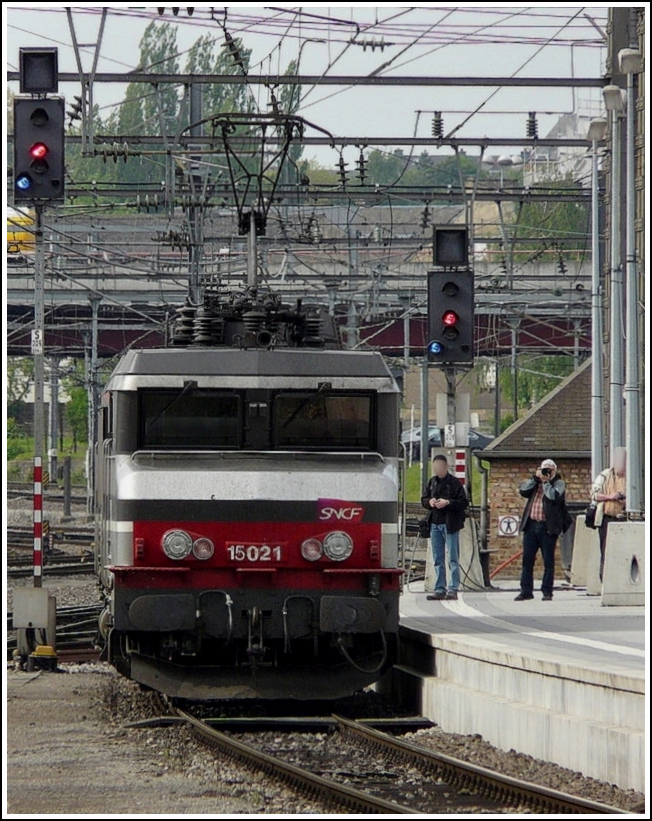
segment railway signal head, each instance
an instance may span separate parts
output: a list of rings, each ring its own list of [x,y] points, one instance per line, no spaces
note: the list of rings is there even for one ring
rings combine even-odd
[[[474,294],[473,287],[473,272],[466,270],[453,272],[431,271],[428,276],[428,310],[429,342],[427,348],[428,361],[444,366],[472,364],[473,356]]]
[[[49,98],[15,97],[14,102],[14,202],[31,202],[37,200],[64,200],[64,102],[62,98]]]

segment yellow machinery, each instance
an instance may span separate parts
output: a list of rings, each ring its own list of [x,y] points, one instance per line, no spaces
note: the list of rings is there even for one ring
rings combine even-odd
[[[15,254],[23,252],[33,252],[34,248],[34,236],[33,232],[34,218],[31,212],[23,211],[25,212],[18,211],[11,206],[7,206],[7,254]]]

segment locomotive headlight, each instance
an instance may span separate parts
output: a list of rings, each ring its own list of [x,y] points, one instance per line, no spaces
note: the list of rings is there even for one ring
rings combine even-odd
[[[185,558],[191,553],[193,545],[193,541],[190,535],[186,532],[182,530],[170,530],[165,533],[162,540],[162,545],[164,553],[170,558],[176,560],[180,560]]]
[[[323,550],[321,542],[317,539],[311,538],[304,541],[301,546],[301,553],[304,559],[311,561],[315,561],[321,558],[323,554]]]
[[[201,537],[193,542],[192,552],[197,559],[205,560],[211,558],[214,552],[214,546],[211,540],[205,537]]]
[[[345,560],[351,556],[353,549],[353,541],[346,533],[337,531],[328,534],[324,539],[323,545],[324,551],[327,557],[334,561],[341,561]]]

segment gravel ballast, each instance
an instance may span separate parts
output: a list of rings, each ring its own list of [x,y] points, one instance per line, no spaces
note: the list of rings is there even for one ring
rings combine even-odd
[[[645,795],[633,790],[625,790],[552,763],[543,761],[513,750],[505,751],[497,749],[477,735],[462,735],[443,732],[438,726],[403,735],[404,739],[452,757],[523,780],[632,812],[641,813],[645,811]]]
[[[125,722],[152,715],[151,697],[104,665],[97,665],[91,673],[88,665],[70,665],[68,673],[40,675],[8,672],[7,737],[7,812],[14,814],[94,814],[100,816],[116,814],[242,814],[287,814],[322,813],[322,807],[264,776],[209,751],[197,742],[184,724],[152,729],[125,728]]]

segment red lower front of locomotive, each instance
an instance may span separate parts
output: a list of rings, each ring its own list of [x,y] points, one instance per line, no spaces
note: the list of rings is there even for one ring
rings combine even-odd
[[[136,521],[133,527],[133,565],[110,567],[114,575],[113,621],[109,641],[109,657],[119,670],[145,685],[178,698],[209,699],[226,697],[333,698],[347,695],[376,680],[394,662],[398,627],[398,603],[401,573],[389,549],[384,549],[381,523],[321,522],[258,522]]]

